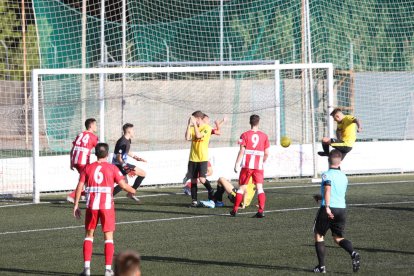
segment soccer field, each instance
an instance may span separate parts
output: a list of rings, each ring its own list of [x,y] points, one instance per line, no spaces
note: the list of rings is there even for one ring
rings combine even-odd
[[[257,212],[253,206],[241,211],[236,218],[229,217],[230,203],[226,201],[226,207],[213,209],[201,208],[188,208],[190,197],[183,195],[180,188],[148,188],[137,191],[142,201],[138,205],[126,198],[116,198],[117,219],[118,223],[115,235],[115,251],[119,252],[127,248],[139,251],[142,256],[142,275],[289,275],[308,274],[317,262],[315,254],[312,230],[313,222],[318,207],[312,199],[312,195],[319,192],[319,185],[306,183],[302,180],[266,182],[267,210],[265,219],[250,218]],[[363,275],[412,275],[414,271],[414,245],[413,238],[414,216],[414,175],[387,175],[378,177],[351,177],[347,195],[348,213],[346,237],[350,239],[361,255],[361,268],[359,273]],[[0,230],[1,255],[0,262],[0,275],[76,275],[82,271],[83,220],[78,221],[72,217],[72,205],[64,202],[64,195],[42,196],[43,203],[38,205],[24,204],[23,200],[16,202],[0,202],[1,225]],[[334,244],[328,231],[327,240],[327,273],[352,274],[351,259],[346,252]],[[103,237],[99,229],[95,238],[91,270],[94,275],[102,275],[104,270]],[[200,193],[199,199],[206,199],[206,193]]]

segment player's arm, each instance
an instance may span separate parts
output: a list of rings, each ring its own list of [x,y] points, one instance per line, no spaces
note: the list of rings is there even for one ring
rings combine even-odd
[[[245,147],[244,145],[240,145],[240,149],[237,157],[236,160],[234,168],[234,171],[237,173],[240,167],[241,162],[245,151]]]
[[[266,161],[269,155],[269,147],[265,149],[264,153],[263,162],[267,162]]]
[[[331,188],[331,184],[325,183],[324,188],[325,207],[325,208],[329,218],[332,219],[334,218],[334,216],[330,208],[330,202]]]
[[[123,190],[130,193],[135,194],[136,190],[132,187],[128,185],[124,179],[122,179],[117,182],[117,183]]]
[[[185,134],[185,138],[187,141],[191,141],[192,140],[191,127],[191,126],[195,125],[193,126],[197,125],[194,123],[195,119],[192,115],[188,120],[188,122]]]
[[[361,121],[357,118],[355,117],[353,121],[353,124],[354,122],[357,126],[357,132],[362,132],[362,128]]]
[[[342,140],[342,130],[341,129],[337,129],[336,132],[336,136],[338,140]]]
[[[146,162],[147,162],[146,160],[140,157],[139,157],[134,153],[129,152],[128,155],[129,156],[137,161]]]
[[[75,196],[73,212],[74,217],[78,218],[78,220],[81,216],[81,212],[79,208],[79,203],[81,196],[82,191],[84,186],[84,182],[81,180],[79,180],[78,184],[75,191]]]
[[[73,155],[74,147],[73,145],[72,148],[70,152],[70,169],[73,170],[74,170],[73,157],[72,159]]]
[[[224,123],[226,119],[227,118],[224,118],[220,120],[217,120],[213,123],[215,123],[215,127],[214,132],[213,134],[217,135],[221,135],[221,127]]]

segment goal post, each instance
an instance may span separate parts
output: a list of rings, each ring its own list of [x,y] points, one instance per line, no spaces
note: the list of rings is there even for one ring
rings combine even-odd
[[[171,168],[178,158],[181,163],[188,158],[188,146],[182,137],[182,128],[192,111],[199,109],[207,113],[212,119],[227,117],[229,122],[224,125],[223,135],[213,141],[211,147],[216,159],[218,174],[226,165],[220,168],[220,156],[225,152],[234,150],[239,134],[248,128],[248,118],[253,112],[262,116],[262,129],[267,133],[276,151],[280,148],[280,136],[285,135],[291,137],[294,144],[311,146],[309,164],[311,168],[298,167],[296,172],[275,168],[275,172],[269,171],[268,177],[288,176],[292,177],[317,175],[318,171],[316,159],[316,142],[320,140],[322,134],[333,133],[332,119],[328,116],[334,102],[333,87],[333,65],[329,63],[299,64],[280,64],[277,60],[274,64],[256,65],[225,65],[178,67],[100,68],[72,69],[36,69],[32,71],[33,103],[32,107],[33,155],[33,201],[37,204],[40,200],[40,192],[55,190],[70,190],[76,187],[76,174],[65,177],[69,162],[67,156],[71,146],[70,142],[82,128],[83,122],[77,113],[80,105],[85,104],[87,108],[87,117],[94,117],[98,119],[100,141],[107,141],[111,147],[120,136],[122,123],[133,122],[137,127],[136,146],[133,142],[132,149],[154,156],[175,154],[159,163],[148,165],[148,170],[158,172],[156,178],[149,173],[145,184],[156,184],[179,183],[182,178],[181,172],[175,175],[176,168]],[[320,104],[319,108],[301,105],[301,98],[311,96],[300,85],[301,74],[294,73],[302,70],[312,70]],[[312,141],[303,139],[303,126],[298,123],[305,109],[317,115],[317,132]],[[85,98],[79,96],[79,83],[82,76],[87,80],[87,94]],[[170,169],[173,174],[168,179],[169,183],[158,174],[162,169]],[[122,76],[126,76],[126,88],[125,95],[120,95]],[[289,162],[298,163],[295,157],[290,157]],[[121,116],[125,111],[125,119]],[[306,126],[311,127],[309,121]]]

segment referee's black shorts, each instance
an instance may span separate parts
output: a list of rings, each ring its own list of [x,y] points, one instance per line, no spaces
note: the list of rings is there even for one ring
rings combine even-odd
[[[192,179],[201,177],[205,178],[207,173],[208,167],[208,161],[198,162],[189,161],[188,166],[188,177],[192,178],[194,178]]]
[[[321,206],[316,216],[314,224],[314,233],[323,236],[325,236],[328,230],[331,230],[333,236],[339,237],[343,237],[345,228],[346,220],[346,208],[330,208],[334,216],[334,219],[329,219],[326,210],[325,206]]]

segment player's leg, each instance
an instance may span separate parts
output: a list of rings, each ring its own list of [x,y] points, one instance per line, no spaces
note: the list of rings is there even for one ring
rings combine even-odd
[[[196,207],[198,203],[197,200],[197,195],[198,189],[197,185],[198,173],[198,164],[197,162],[189,161],[188,164],[188,173],[191,180],[191,194],[192,202],[190,206],[195,207]]]
[[[208,192],[208,198],[209,200],[213,200],[214,196],[214,190],[211,186],[211,185],[210,181],[206,178],[208,167],[208,162],[206,161],[204,162],[199,162],[199,181],[204,185]]]
[[[244,195],[246,191],[246,187],[252,174],[252,170],[246,168],[242,168],[240,172],[239,179],[239,188],[237,191],[236,196],[234,202],[233,210],[230,213],[230,215],[235,216],[239,208],[241,203],[243,200]]]
[[[331,143],[332,138],[331,140],[329,137],[323,137],[322,141],[322,145],[323,151],[317,153],[321,156],[328,156],[329,154],[329,147]]]
[[[85,218],[85,238],[83,244],[83,253],[84,267],[84,271],[80,274],[83,275],[90,275],[90,271],[91,261],[93,250],[94,230],[95,230],[98,223],[98,213],[96,210],[86,209]]]
[[[266,196],[263,188],[264,176],[264,171],[262,170],[253,170],[252,176],[252,180],[253,182],[256,186],[258,200],[258,204],[259,206],[258,211],[254,217],[261,218],[265,217],[264,216],[264,211],[266,199]]]
[[[346,221],[346,210],[343,208],[331,208],[334,215],[334,219],[331,223],[331,229],[333,238],[336,244],[337,244],[347,252],[351,256],[353,269],[354,273],[358,271],[360,266],[360,257],[359,253],[354,250],[353,246],[351,241],[344,238],[344,233]]]
[[[74,203],[76,194],[76,190],[74,190],[69,194],[68,195],[66,199],[69,202]],[[80,174],[86,166],[87,165],[79,165],[77,163],[74,167],[78,172]],[[85,196],[85,192],[84,189],[81,193],[81,197],[83,197]]]
[[[114,246],[113,233],[115,230],[115,211],[114,209],[110,209],[108,210],[101,210],[100,213],[100,219],[102,226],[102,230],[104,233],[104,237],[105,243],[104,247],[105,263],[105,276],[113,275],[112,269],[112,265],[114,252]]]
[[[314,272],[319,273],[326,273],[325,265],[325,261],[326,249],[324,239],[324,237],[329,228],[329,219],[325,208],[321,207],[318,211],[315,219],[314,226],[315,249],[318,261],[318,265],[313,269]]]
[[[125,177],[125,181],[128,183],[127,173],[122,166],[118,165],[116,165],[121,172],[124,176]],[[119,193],[119,192],[123,190],[122,189],[119,185],[115,186],[113,192],[113,196],[114,196]]]
[[[214,198],[216,202],[222,202],[223,200],[223,198],[222,198],[225,191],[225,189],[222,183],[226,181],[227,181],[224,177],[220,177],[217,181],[217,187],[216,191],[214,195]]]

